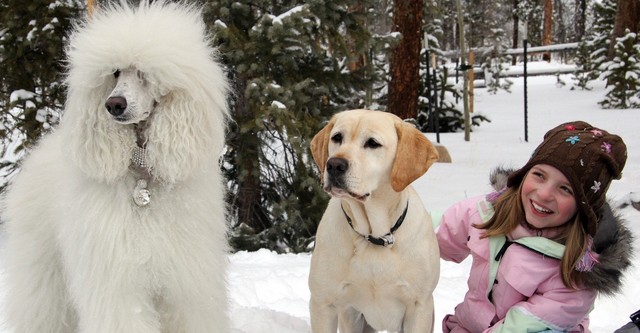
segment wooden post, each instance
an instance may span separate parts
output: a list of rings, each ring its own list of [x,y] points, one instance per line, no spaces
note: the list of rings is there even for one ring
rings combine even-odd
[[[469,68],[470,66],[469,73],[469,112],[473,114],[474,108],[474,59],[475,61],[474,51],[470,49],[469,54]]]
[[[470,119],[468,99],[468,75],[463,75],[463,95],[464,117],[465,135],[464,137],[465,141],[470,141],[471,124]],[[460,44],[460,66],[466,65],[465,52],[466,54],[465,40],[464,29],[464,25],[460,0],[456,1],[457,10]]]
[[[94,2],[94,0],[88,0],[88,5],[87,10],[88,8],[88,13],[89,17],[91,17],[93,12]]]
[[[438,95],[440,92],[438,89],[437,80],[437,76],[436,72],[437,64],[436,55],[434,51],[429,55],[431,56],[430,61],[433,72],[434,91],[433,98],[433,105],[437,143],[433,143],[439,155],[437,162],[444,163],[451,163],[452,159],[446,147],[440,143],[439,118],[438,99]],[[443,87],[447,82],[442,82]]]

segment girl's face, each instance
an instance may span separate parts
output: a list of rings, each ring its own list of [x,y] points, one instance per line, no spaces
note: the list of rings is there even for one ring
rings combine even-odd
[[[539,164],[532,167],[525,177],[523,181],[521,192],[521,198],[527,222],[534,227],[539,228],[547,228],[560,226],[569,221],[577,213],[577,206],[573,190],[568,180],[563,173],[554,167],[544,164]]]

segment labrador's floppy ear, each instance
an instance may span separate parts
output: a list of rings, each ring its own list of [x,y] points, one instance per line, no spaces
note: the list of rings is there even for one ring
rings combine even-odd
[[[323,176],[326,162],[328,158],[328,147],[330,139],[330,135],[335,122],[333,117],[328,124],[315,135],[311,142],[310,149],[315,162],[318,166],[320,170],[321,174],[321,179]]]
[[[398,142],[396,154],[391,174],[391,184],[394,191],[399,192],[403,190],[416,179],[423,175],[438,158],[438,152],[431,142],[418,130],[410,124],[398,120],[395,125],[398,138]]]

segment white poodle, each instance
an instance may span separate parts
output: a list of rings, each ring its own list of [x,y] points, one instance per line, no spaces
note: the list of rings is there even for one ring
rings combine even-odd
[[[225,278],[227,245],[223,183],[219,169],[219,157],[223,146],[228,112],[226,102],[228,85],[206,32],[199,8],[159,1],[152,4],[145,1],[137,8],[123,3],[100,9],[73,31],[67,50],[68,71],[66,80],[68,96],[61,125],[30,153],[10,188],[4,204],[8,239],[6,252],[7,320],[16,333],[159,333],[228,333],[230,329]]]

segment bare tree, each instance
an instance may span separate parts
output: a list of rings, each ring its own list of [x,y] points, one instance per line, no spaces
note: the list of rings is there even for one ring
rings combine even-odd
[[[586,17],[586,0],[575,0],[575,19],[574,17],[575,25],[575,31],[576,41],[581,41],[585,35]]]
[[[544,11],[543,32],[542,45],[551,45],[553,20],[553,4],[552,0],[544,0]],[[550,52],[545,52],[543,55],[543,60],[550,61]]]
[[[423,0],[402,0],[400,1],[394,1],[393,10],[393,31],[401,32],[402,38],[399,44],[394,47],[390,62],[390,68],[391,80],[388,91],[388,96],[387,111],[395,114],[404,119],[417,117],[418,105],[419,73],[419,68],[422,30]]]
[[[513,25],[512,44],[512,48],[517,48],[519,44],[519,17],[517,11],[519,0],[513,0],[513,8],[512,13]],[[515,55],[512,59],[512,65],[516,65],[517,58]]]
[[[636,33],[638,32],[638,28],[640,16],[640,0],[617,0],[617,7],[614,27],[609,48],[609,58],[612,58],[614,54],[614,47],[616,43],[616,38],[624,36],[627,29],[632,32]]]

